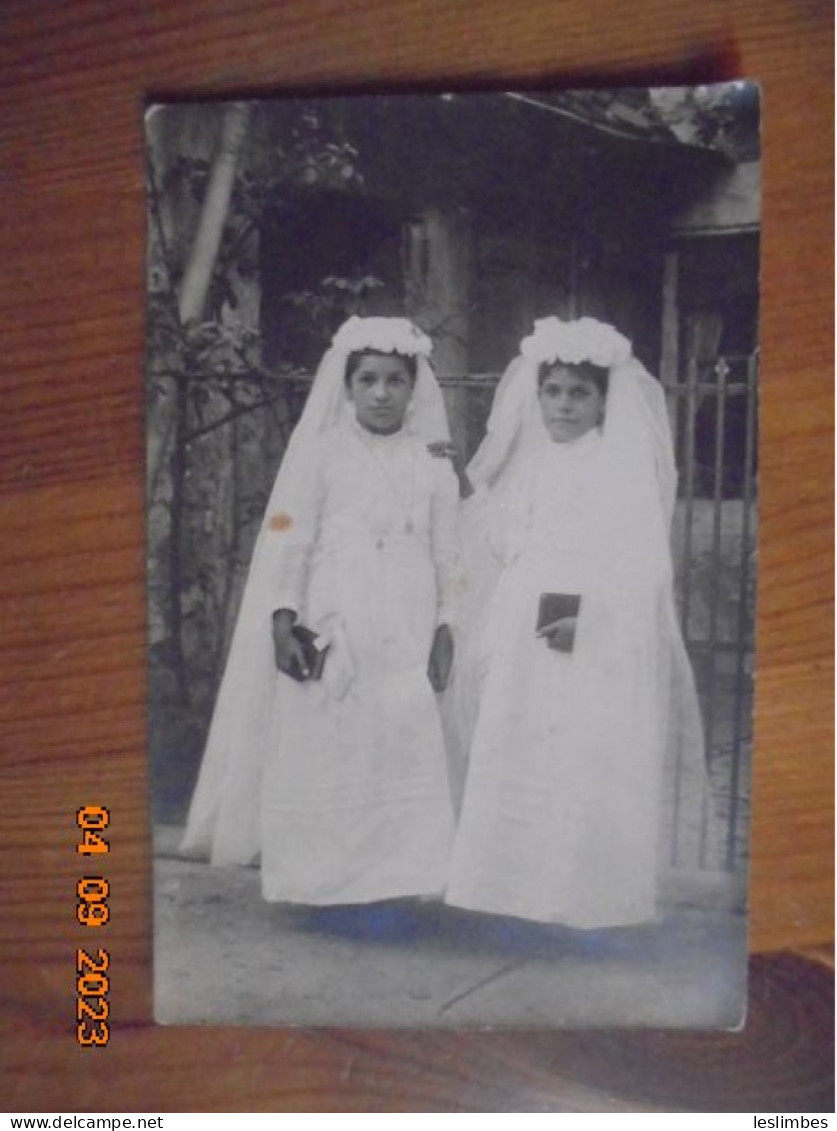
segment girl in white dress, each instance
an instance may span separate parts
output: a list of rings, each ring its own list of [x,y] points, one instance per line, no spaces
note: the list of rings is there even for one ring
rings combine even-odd
[[[675,492],[675,471],[663,392],[632,355],[629,343],[612,328],[589,318],[567,323],[551,317],[538,323],[499,385],[486,438],[467,471],[478,492],[469,504],[471,524],[487,533],[477,560],[495,562],[495,579],[476,588],[491,593],[466,648],[456,686],[469,755],[462,812],[455,842],[446,901],[457,906],[581,928],[599,928],[648,922],[656,917],[664,762],[676,739],[691,766],[702,765],[702,732],[693,679],[675,617],[668,533]]]
[[[454,827],[448,771],[435,692],[444,689],[451,662],[450,608],[456,573],[458,485],[448,460],[431,456],[427,447],[449,437],[442,398],[428,361],[431,342],[404,318],[352,318],[338,331],[318,370],[303,416],[292,437],[271,496],[255,552],[189,818],[185,847],[208,849],[214,863],[246,863],[260,856],[264,898],[315,905],[363,903],[399,897],[442,894]],[[301,626],[315,633],[326,657],[319,679],[293,630]]]

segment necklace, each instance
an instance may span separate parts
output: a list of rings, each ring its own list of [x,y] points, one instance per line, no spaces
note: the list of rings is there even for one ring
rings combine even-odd
[[[413,517],[416,483],[415,468],[412,458],[409,462],[409,490],[405,493],[389,472],[378,452],[378,446],[387,446],[387,440],[395,437],[380,438],[360,433],[361,444],[375,468],[381,481],[385,484],[397,505],[400,512],[404,514],[404,533],[411,535],[415,529]],[[381,543],[380,538],[378,542],[380,548]]]

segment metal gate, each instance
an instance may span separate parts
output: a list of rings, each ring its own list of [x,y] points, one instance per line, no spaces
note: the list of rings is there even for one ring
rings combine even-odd
[[[756,569],[756,480],[757,354],[722,356],[708,365],[690,357],[681,380],[666,387],[680,476],[673,539],[677,600],[684,639],[693,665],[702,707],[710,789],[701,801],[700,834],[696,859],[682,859],[676,822],[672,838],[672,863],[679,866],[717,867],[718,863],[728,872],[740,871],[746,864],[749,834]],[[710,858],[710,839],[720,822],[720,861]]]

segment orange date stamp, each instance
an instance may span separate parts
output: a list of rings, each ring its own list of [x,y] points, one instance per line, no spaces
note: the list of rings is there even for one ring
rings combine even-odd
[[[109,1017],[111,1008],[108,996],[110,985],[109,971],[110,955],[107,949],[97,947],[94,953],[82,948],[76,949],[76,1040],[83,1047],[102,1047],[108,1044],[110,1037]],[[109,881],[102,875],[84,875],[76,883],[76,917],[79,925],[88,930],[97,930],[107,925],[110,918],[108,899],[110,892]],[[82,835],[76,846],[77,854],[90,857],[109,854],[110,843],[103,833],[110,823],[110,811],[103,806],[89,805],[80,808],[76,814],[76,822]]]

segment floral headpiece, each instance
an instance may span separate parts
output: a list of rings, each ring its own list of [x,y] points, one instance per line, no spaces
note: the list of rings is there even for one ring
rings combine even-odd
[[[610,369],[627,361],[632,353],[630,342],[612,326],[589,317],[567,322],[554,316],[535,321],[534,333],[523,340],[520,349],[523,357],[538,364],[561,362],[572,364],[588,362],[600,367]]]
[[[432,341],[406,318],[374,317],[363,318],[353,315],[341,326],[332,339],[332,347],[348,354],[366,349],[409,356],[419,356],[428,357],[432,349]]]

